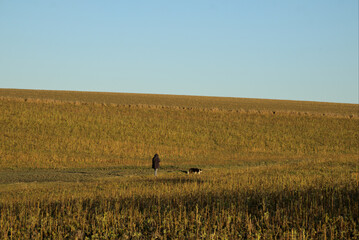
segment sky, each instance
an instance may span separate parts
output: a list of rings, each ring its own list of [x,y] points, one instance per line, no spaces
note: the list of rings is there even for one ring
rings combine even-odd
[[[108,0],[104,1],[84,0],[33,0],[29,1],[11,0],[0,0],[0,88],[63,90],[191,95],[297,100],[348,103],[358,103],[358,0],[270,0],[183,0],[179,1],[157,0]]]

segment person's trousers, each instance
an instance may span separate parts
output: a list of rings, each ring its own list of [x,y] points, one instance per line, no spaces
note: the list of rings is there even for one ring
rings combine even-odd
[[[154,169],[154,176],[157,176],[157,170],[159,169]]]

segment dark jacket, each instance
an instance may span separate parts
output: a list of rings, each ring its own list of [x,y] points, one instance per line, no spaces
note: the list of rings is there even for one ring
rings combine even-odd
[[[152,168],[155,169],[159,168],[160,159],[158,155],[159,154],[155,154],[153,158],[152,159]]]

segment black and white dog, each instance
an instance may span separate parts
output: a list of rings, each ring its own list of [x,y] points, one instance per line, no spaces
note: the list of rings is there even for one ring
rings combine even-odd
[[[202,171],[202,169],[196,168],[190,168],[187,172],[187,174],[193,174],[191,173],[196,174],[200,174]]]

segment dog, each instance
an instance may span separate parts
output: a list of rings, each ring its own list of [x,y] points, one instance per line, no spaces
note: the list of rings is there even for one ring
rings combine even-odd
[[[202,171],[202,169],[196,168],[190,168],[187,172],[187,174],[200,174]]]

